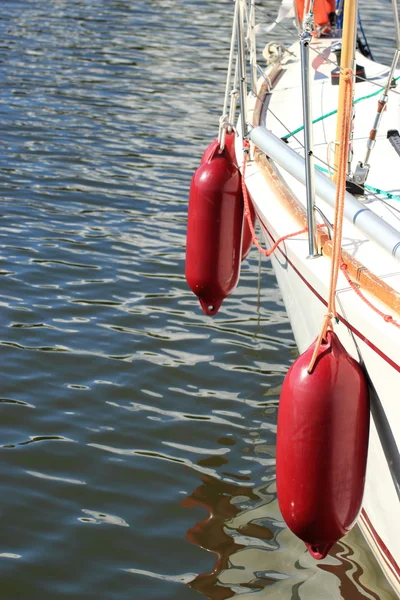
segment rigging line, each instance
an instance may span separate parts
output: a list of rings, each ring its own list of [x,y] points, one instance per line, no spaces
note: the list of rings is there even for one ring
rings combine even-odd
[[[355,99],[353,103],[354,105],[360,102],[360,101],[368,99],[378,95],[380,93],[386,88],[379,86],[379,90],[365,96]],[[337,109],[335,109],[317,118],[312,121],[313,125],[314,124],[338,113]],[[285,139],[287,139],[293,135],[303,130],[305,126],[300,126],[292,132],[285,136]],[[394,90],[389,90],[396,94],[400,94]],[[395,78],[396,81],[400,79],[400,76]],[[371,83],[373,83],[369,80],[365,80]],[[376,85],[378,84],[373,84]]]
[[[357,80],[361,80],[375,86],[380,88],[378,91],[364,98],[356,99],[355,102],[359,102],[361,99],[365,99],[374,95],[376,95],[381,91],[385,89],[385,86],[383,86],[372,79],[367,78],[357,74]],[[310,49],[325,59],[325,61],[330,63],[337,68],[339,68],[341,72],[343,72],[343,68],[339,66],[336,62],[325,55],[310,44]],[[388,90],[394,94],[400,95],[400,92],[392,88]],[[383,80],[386,76],[385,74],[380,76]],[[400,79],[400,75],[394,79],[396,80]]]
[[[323,164],[327,167],[336,172],[337,169],[321,158],[314,152],[314,158]],[[279,118],[272,110],[272,109],[268,107],[267,109],[272,115],[281,125],[284,129],[290,133],[289,129],[288,128]],[[296,140],[300,147],[304,150],[304,144],[294,135],[291,136]],[[283,138],[281,138],[283,141],[289,137],[290,136],[283,136]],[[328,172],[328,169],[325,171]]]
[[[342,240],[346,186],[346,177],[348,153],[349,149],[348,144],[344,142],[349,139],[352,117],[350,111],[352,103],[353,85],[353,70],[347,67],[344,72],[344,76],[341,81],[344,85],[344,92],[342,105],[343,115],[343,119],[340,124],[339,138],[340,144],[339,148],[338,175],[336,183],[336,192],[334,214],[334,221],[333,238],[329,292],[329,297],[327,309],[327,313],[324,318],[320,333],[309,365],[307,371],[311,373],[315,365],[316,359],[323,340],[326,339],[326,333],[328,329],[333,330],[332,318],[338,319],[336,304],[336,294],[338,278],[341,265],[343,263],[342,256]]]
[[[386,205],[390,209],[400,213],[400,210],[393,207],[382,198],[381,198],[376,194],[384,194],[388,199],[400,200],[400,196],[397,196],[391,193],[365,184],[365,187],[368,191],[369,195]],[[314,158],[327,167],[327,169],[325,169],[316,164],[316,168],[325,173],[329,173],[329,169],[334,172],[337,172],[337,169],[314,153]],[[272,110],[268,105],[267,109],[283,128],[290,133],[290,131],[287,127]],[[295,130],[291,135],[303,150],[305,145],[294,135],[299,131]],[[270,84],[263,72],[262,75],[267,83]],[[288,139],[289,136],[283,136],[282,140]],[[261,101],[262,99],[257,94],[257,98]],[[259,70],[262,71],[261,66],[258,66]],[[347,178],[348,183],[352,181]],[[396,215],[394,215],[397,219]]]
[[[335,62],[324,55],[310,44],[310,49],[316,53],[322,56],[325,60],[341,70],[343,69]],[[365,81],[382,89],[385,89],[378,83],[377,83],[371,79],[364,78],[358,74],[357,79]],[[275,23],[289,33],[293,35],[293,31],[291,30],[280,22]],[[393,89],[388,90],[394,94],[400,95],[400,92]],[[299,40],[301,36],[297,35],[295,37]],[[400,78],[400,77],[395,78],[396,82]],[[357,99],[356,102],[361,100]]]
[[[279,22],[275,23],[293,36],[298,39],[300,39],[300,34],[292,29],[291,29],[286,26],[281,22]]]
[[[368,52],[371,59],[372,60],[374,60],[372,52],[369,45],[365,31],[363,27],[360,10],[358,10],[358,22],[360,29],[360,31],[364,39],[364,45]]]
[[[388,211],[392,214],[393,217],[399,221],[400,221],[400,217],[394,213],[396,212],[400,214],[400,210],[396,209],[390,205],[386,201],[382,200],[381,201],[386,207]]]
[[[389,199],[400,200],[400,196],[397,196],[386,191],[366,185],[365,187],[370,195],[387,206],[390,209],[400,213],[400,210],[387,203],[384,199],[379,197],[378,193],[386,195]],[[338,171],[335,167],[324,160],[314,153],[314,158],[323,164],[328,168],[326,169],[316,164],[316,168],[322,172],[329,173],[329,168],[333,171]],[[284,128],[289,131],[285,124],[277,117],[272,110],[268,107],[267,109],[272,115],[281,125]],[[293,136],[301,148],[302,147],[304,150],[304,144],[297,138]],[[347,179],[348,183],[352,180]],[[395,215],[394,214],[395,218],[400,218]]]
[[[268,105],[267,110],[267,111],[271,113],[273,117],[277,120],[284,129],[290,133],[290,131],[287,127],[272,110]],[[304,149],[304,145],[294,134],[298,131],[294,132],[292,136],[300,146]],[[285,136],[281,139],[288,139],[286,138],[290,136]],[[316,156],[314,155],[316,159],[317,157]]]
[[[394,214],[393,211],[394,211],[400,214],[400,210],[388,203],[385,199],[380,197],[370,189],[366,189],[368,193],[367,200],[371,200],[370,196],[371,197],[380,202],[384,204],[393,215],[396,219],[400,220],[400,217]],[[400,200],[400,196],[396,196],[390,195],[390,197],[394,200]],[[381,190],[380,194],[385,194],[387,193]]]
[[[272,115],[279,123],[290,135],[283,136],[282,140],[288,139],[288,137],[293,137],[295,141],[299,144],[300,147],[304,149],[304,144],[294,135],[299,131],[290,132],[289,128],[283,123],[280,119],[272,110],[268,105],[267,109]],[[331,165],[318,156],[314,153],[314,157],[320,162],[332,170],[332,171],[336,171],[335,167]],[[270,81],[265,75],[261,67],[257,65],[258,68],[261,73],[261,75],[264,79],[268,86],[270,86]],[[261,102],[263,101],[263,98],[256,94],[257,99]],[[269,94],[272,95],[272,91],[269,92]]]
[[[225,146],[226,127],[228,103],[231,82],[234,53],[236,38],[236,34],[238,14],[238,0],[235,4],[234,14],[231,37],[230,44],[230,48],[226,80],[224,101],[222,113],[220,120],[218,138],[221,150],[223,150]]]
[[[314,153],[314,158],[323,164],[327,167],[336,172],[338,170],[333,166],[331,165]],[[277,121],[281,124],[284,129],[289,132],[289,130],[287,127],[272,110],[272,109],[268,107],[267,109]],[[296,140],[300,147],[304,150],[304,145],[295,135],[291,136]],[[283,136],[282,140],[284,141],[287,137],[288,136]],[[328,172],[328,169],[326,169],[326,172]]]
[[[396,212],[400,213],[400,210],[394,207],[382,198],[380,198],[378,194],[385,195],[388,199],[392,199],[400,202],[400,196],[397,196],[389,192],[365,184],[365,188],[368,192],[368,194],[384,204],[390,209]],[[329,170],[322,167],[316,164],[316,168],[320,171],[324,173],[329,173]],[[352,182],[351,180],[347,179],[347,182]],[[334,166],[330,168],[334,171]],[[397,215],[392,215],[398,219]],[[315,158],[319,159],[315,155]]]

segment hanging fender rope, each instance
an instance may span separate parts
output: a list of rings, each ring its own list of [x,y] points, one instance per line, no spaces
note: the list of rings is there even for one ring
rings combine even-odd
[[[335,210],[333,230],[333,247],[327,312],[324,318],[321,330],[307,371],[311,373],[315,364],[319,349],[324,339],[326,339],[326,333],[328,329],[333,329],[332,318],[337,318],[336,303],[336,290],[339,271],[342,260],[341,251],[342,234],[344,213],[344,204],[346,188],[346,183],[347,161],[348,156],[352,117],[353,72],[351,68],[346,68],[343,73],[344,90],[343,107],[343,119],[341,125],[337,176],[336,187]]]
[[[236,25],[238,17],[238,12],[239,0],[236,0],[235,5],[234,15],[231,38],[229,58],[228,65],[224,101],[222,113],[219,122],[219,126],[218,141],[219,141],[221,150],[223,150],[225,145],[226,126],[229,119],[229,117],[227,113],[228,101],[230,94],[230,85],[232,73],[232,68],[236,36]]]

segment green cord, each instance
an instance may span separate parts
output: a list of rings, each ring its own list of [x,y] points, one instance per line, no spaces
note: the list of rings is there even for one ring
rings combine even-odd
[[[400,196],[397,196],[391,193],[365,184],[364,187],[368,190],[384,196],[390,199],[394,199],[395,200],[400,201]],[[324,173],[329,173],[328,169],[325,168],[318,165],[316,165],[316,168],[320,171]]]
[[[356,104],[363,100],[365,100],[375,96],[381,93],[385,88],[381,87],[376,91],[372,93],[354,100],[354,104]],[[286,140],[291,137],[298,133],[304,129],[304,124],[291,132],[282,137],[282,139]],[[320,121],[337,113],[337,109],[332,111],[313,120],[312,123],[314,124]],[[394,78],[396,81],[400,79],[400,76]]]
[[[390,193],[368,185],[363,186],[368,190],[369,190],[378,194],[383,195],[389,199],[392,199],[400,201],[400,197]],[[354,100],[354,105],[364,100],[368,99],[377,95],[381,93],[385,89],[386,88],[382,87],[372,93]],[[283,140],[286,140],[291,137],[298,133],[304,129],[304,124],[291,132],[282,137]],[[313,120],[312,123],[314,124],[337,113],[337,109],[332,111]],[[328,170],[320,166],[316,165],[316,168],[320,170],[321,172],[328,173]],[[400,79],[400,75],[393,80],[397,81]]]

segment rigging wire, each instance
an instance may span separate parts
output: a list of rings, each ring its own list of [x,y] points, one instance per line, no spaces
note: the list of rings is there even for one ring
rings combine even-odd
[[[236,37],[236,33],[238,14],[238,8],[239,4],[236,0],[235,6],[233,23],[231,36],[229,57],[226,81],[224,100],[222,114],[220,118],[218,138],[221,150],[223,150],[225,145],[226,128],[228,116],[227,112],[228,108],[228,101],[230,93],[230,87],[232,75],[232,69]]]
[[[378,201],[382,202],[391,212],[394,211],[400,213],[400,210],[394,207],[379,196],[384,194],[386,198],[398,201],[400,201],[400,196],[391,193],[369,185],[365,185],[365,188],[368,192],[368,196],[373,198]],[[304,144],[295,135],[303,130],[304,126],[299,127],[295,130],[291,131],[286,126],[272,110],[268,105],[267,110],[271,114],[288,133],[282,137],[282,141],[287,141],[289,137],[293,137],[299,145],[304,149]],[[361,79],[379,88],[378,90],[354,100],[354,104],[378,95],[385,87],[370,79],[359,77]],[[317,165],[316,168],[329,173],[329,170],[336,172],[336,168],[315,154],[314,153],[315,159],[327,167],[327,170]],[[317,54],[323,57],[325,61],[329,62],[336,67],[338,66],[336,62],[327,57],[310,44],[310,48]],[[337,113],[337,109],[314,119],[312,124],[314,124]],[[271,89],[271,84],[260,65],[256,65],[258,70],[266,82],[270,91]],[[293,31],[280,22],[275,22],[284,30],[293,35]],[[389,91],[395,94],[400,94],[397,90],[391,89]],[[400,76],[397,76],[394,81],[399,81]],[[274,92],[269,91],[270,95]],[[296,35],[297,39],[300,36]],[[294,54],[290,52],[291,56]]]
[[[311,45],[310,44],[310,49],[320,56],[324,58],[325,61],[330,63],[337,68],[338,68],[343,72],[343,68],[338,65],[336,61],[333,60],[328,57]],[[357,80],[359,80],[367,82],[374,86],[378,87],[379,89],[378,93],[385,87],[370,78],[360,76],[362,75],[357,75]],[[400,92],[396,90],[391,88],[392,89],[388,90],[394,94],[400,95]],[[387,75],[383,74],[378,77],[383,78]],[[400,78],[397,76],[396,81]],[[357,100],[360,101],[360,99]]]
[[[400,214],[400,210],[394,207],[379,196],[379,194],[384,195],[389,199],[400,201],[400,196],[391,193],[369,185],[365,185],[369,196],[371,196],[376,200],[381,202],[388,207],[388,208],[397,212]],[[335,172],[338,170],[332,165],[328,163],[330,162],[324,160],[320,157],[314,152],[315,159],[327,167],[326,169],[316,164],[316,168],[325,173],[329,173],[330,170]],[[289,131],[287,127],[272,110],[269,106],[267,110],[279,123],[283,128]],[[304,145],[295,135],[291,136],[294,138],[302,149],[304,149]],[[285,140],[285,136],[280,139]]]
[[[338,68],[342,71],[343,70],[337,63],[337,62],[325,56],[325,55],[310,44],[310,49],[322,57],[325,61],[330,63],[334,66]],[[384,88],[378,83],[373,80],[366,77],[362,77],[361,75],[357,75],[357,79],[360,80],[365,81],[380,88],[379,91]],[[294,32],[286,26],[281,22],[277,22],[277,25],[293,36]],[[400,92],[396,90],[391,88],[389,91],[394,94],[400,95]],[[300,36],[296,33],[295,38],[299,40]],[[384,77],[386,75],[381,75],[380,77]],[[400,78],[398,77],[396,81]]]

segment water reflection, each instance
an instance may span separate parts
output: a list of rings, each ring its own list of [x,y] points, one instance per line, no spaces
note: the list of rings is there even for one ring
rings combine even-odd
[[[216,559],[213,570],[209,573],[199,574],[192,582],[188,583],[189,587],[198,591],[211,600],[224,600],[234,596],[235,592],[229,585],[221,586],[219,579],[222,572],[229,568],[229,559],[237,550],[244,548],[242,544],[236,543],[233,537],[226,532],[226,522],[234,518],[241,512],[239,507],[233,503],[232,499],[238,496],[243,497],[243,491],[247,497],[254,499],[252,488],[242,488],[236,485],[223,482],[211,476],[204,476],[201,485],[196,488],[193,493],[181,503],[186,508],[192,508],[196,506],[202,506],[207,510],[208,516],[188,530],[186,536],[187,540],[215,554]]]
[[[186,539],[216,556],[212,571],[200,574],[186,584],[210,600],[223,600],[240,596],[241,600],[289,599],[304,600],[337,599],[358,600],[367,598],[371,600],[395,600],[393,594],[371,555],[366,548],[360,532],[356,527],[345,539],[334,546],[330,554],[324,561],[315,562],[306,551],[303,543],[288,530],[283,522],[276,499],[275,484],[273,480],[257,487],[246,487],[206,475],[199,486],[181,503],[185,508],[204,507],[208,513],[206,517],[187,530]]]

